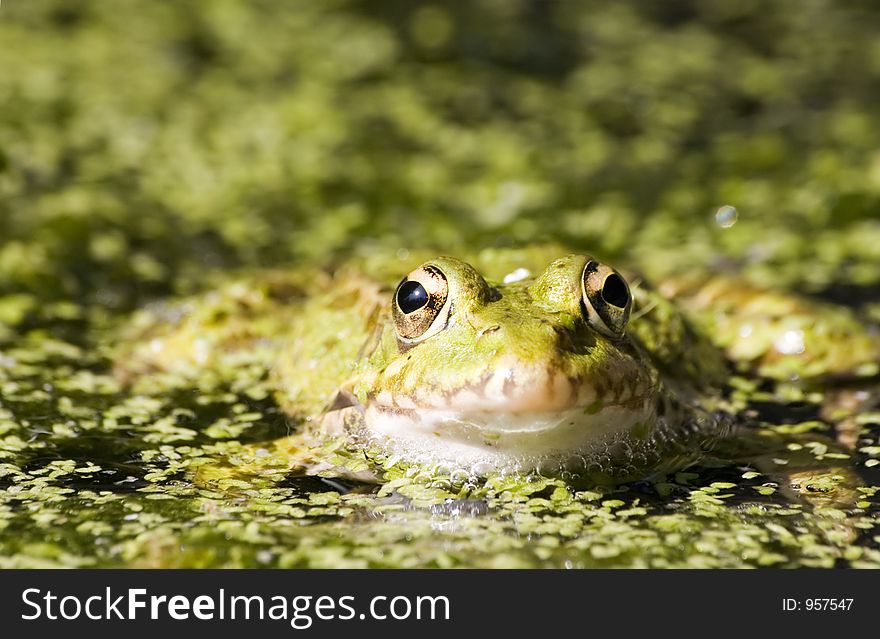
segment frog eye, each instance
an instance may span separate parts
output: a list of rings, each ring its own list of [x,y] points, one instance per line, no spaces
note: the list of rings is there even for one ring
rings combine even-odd
[[[582,280],[583,305],[588,323],[596,330],[611,337],[623,337],[631,310],[632,298],[628,286],[624,278],[613,269],[595,260],[589,259],[583,271]]]
[[[449,304],[447,304],[449,289],[447,278],[439,268],[427,263],[409,274],[398,286],[392,301],[392,313],[396,332],[399,339],[407,343],[414,343],[424,340],[445,328],[449,314]]]

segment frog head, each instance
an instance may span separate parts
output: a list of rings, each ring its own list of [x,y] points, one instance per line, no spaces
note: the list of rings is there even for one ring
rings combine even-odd
[[[352,391],[362,407],[364,430],[409,458],[514,468],[533,467],[543,460],[589,454],[640,428],[649,428],[657,403],[659,380],[655,369],[625,333],[633,299],[626,281],[616,270],[586,255],[568,255],[553,262],[534,279],[515,272],[500,282],[489,282],[470,264],[447,256],[426,261],[403,278],[389,301],[386,320],[379,325],[375,348],[363,359]]]

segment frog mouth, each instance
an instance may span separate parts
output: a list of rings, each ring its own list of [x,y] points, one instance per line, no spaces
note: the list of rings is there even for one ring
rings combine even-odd
[[[404,395],[383,391],[370,396],[366,404],[357,406],[361,434],[395,453],[420,462],[440,462],[484,468],[529,470],[548,460],[558,460],[577,455],[588,457],[597,454],[634,431],[649,429],[656,417],[657,388],[623,382],[598,386],[585,379],[571,378],[548,369],[522,370],[498,369],[489,376],[450,392],[421,390],[413,395]]]
[[[549,367],[535,366],[527,367],[514,361],[511,365],[498,367],[491,373],[451,390],[426,387],[411,393],[397,393],[385,390],[369,394],[367,404],[386,412],[431,411],[445,411],[466,414],[497,414],[507,416],[536,415],[579,408],[594,414],[607,405],[638,405],[645,397],[655,395],[655,384],[646,384],[644,379],[631,381],[623,377],[614,380],[588,375],[571,377]]]

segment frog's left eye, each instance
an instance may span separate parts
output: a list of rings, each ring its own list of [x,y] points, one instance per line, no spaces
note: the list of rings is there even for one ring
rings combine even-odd
[[[410,273],[398,286],[392,301],[392,313],[396,332],[399,339],[407,343],[414,343],[424,340],[445,328],[449,314],[449,306],[448,302],[449,287],[447,279],[443,272],[436,266],[427,263]]]
[[[628,321],[632,304],[632,297],[625,279],[613,269],[590,258],[585,266],[582,277],[583,304],[587,320],[593,328],[610,337],[622,337]]]

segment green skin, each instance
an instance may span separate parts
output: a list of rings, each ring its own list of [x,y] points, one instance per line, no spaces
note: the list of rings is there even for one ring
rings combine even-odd
[[[308,427],[273,449],[296,465],[326,469],[326,464],[305,460],[316,441],[343,437],[349,448],[369,449],[413,463],[456,469],[470,475],[494,472],[569,471],[621,481],[672,470],[696,460],[732,432],[720,391],[734,366],[791,381],[793,370],[808,371],[800,383],[832,377],[876,374],[877,343],[846,311],[807,302],[788,294],[754,290],[736,281],[702,280],[663,283],[676,297],[675,303],[637,278],[628,277],[634,301],[631,317],[623,336],[610,337],[585,314],[582,276],[587,256],[567,254],[555,245],[484,251],[466,261],[409,254],[371,255],[329,274],[310,272],[260,274],[207,296],[170,324],[152,313],[140,319],[134,344],[119,357],[119,370],[131,377],[149,370],[218,370],[255,359],[273,371],[281,406]],[[419,262],[441,269],[448,282],[447,314],[414,344],[401,339],[392,316],[393,285]],[[705,335],[716,328],[724,333],[715,343]],[[750,325],[747,332],[738,323],[739,308]]]

